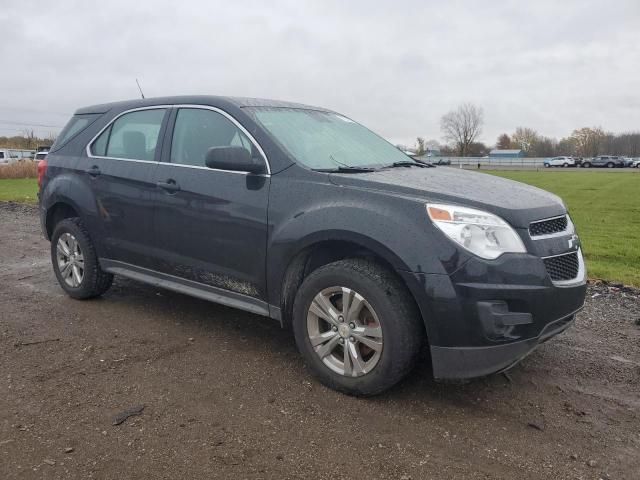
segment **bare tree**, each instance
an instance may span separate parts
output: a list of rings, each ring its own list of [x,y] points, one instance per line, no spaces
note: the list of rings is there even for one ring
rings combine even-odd
[[[469,146],[475,141],[482,131],[483,117],[483,109],[470,103],[464,103],[456,109],[449,112],[441,118],[441,130],[445,139],[453,143],[461,156],[465,156],[469,150]]]
[[[417,156],[421,156],[425,154],[426,150],[425,149],[425,139],[422,137],[417,137],[416,142],[416,154]]]
[[[512,148],[516,148],[521,149],[527,154],[533,151],[540,138],[539,134],[534,130],[530,128],[524,127],[517,127],[515,133],[511,137],[511,142]]]
[[[511,146],[511,139],[508,134],[504,133],[499,136],[496,144],[496,148],[499,149],[509,149]]]
[[[576,153],[581,156],[590,157],[598,155],[607,137],[602,128],[598,127],[591,128],[585,127],[573,131],[570,137],[574,144]]]
[[[440,150],[441,146],[437,141],[432,139],[425,142],[425,148],[427,149],[436,150]]]
[[[26,148],[35,148],[37,141],[37,137],[33,129],[24,129],[22,132],[22,136],[25,138]]]

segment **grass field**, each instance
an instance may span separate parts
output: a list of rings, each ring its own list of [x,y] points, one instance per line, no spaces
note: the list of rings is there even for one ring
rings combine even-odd
[[[526,183],[552,192],[562,197],[566,204],[580,236],[587,263],[588,272],[590,277],[610,280],[640,287],[640,175],[629,173],[586,172],[580,171],[537,172],[529,171],[493,171],[489,173]]]
[[[610,280],[640,287],[640,175],[623,173],[591,172],[575,171],[571,172],[493,171],[489,173],[530,184],[550,191],[562,197],[567,205],[581,238],[590,277]],[[35,179],[0,179],[0,201],[36,202],[37,183]]]
[[[28,203],[33,203],[37,202],[37,189],[38,191],[37,180],[34,178],[21,178],[19,179],[0,179],[0,201],[12,201]]]

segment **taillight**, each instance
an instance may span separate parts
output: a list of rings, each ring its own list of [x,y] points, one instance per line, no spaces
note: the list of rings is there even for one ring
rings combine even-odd
[[[44,178],[45,175],[47,170],[47,165],[48,167],[46,156],[44,159],[39,161],[37,168],[38,181],[38,185],[39,189],[41,189]]]

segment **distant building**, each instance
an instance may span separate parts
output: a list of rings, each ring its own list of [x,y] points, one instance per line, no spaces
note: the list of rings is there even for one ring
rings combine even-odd
[[[520,158],[525,156],[524,151],[520,149],[492,149],[489,154],[489,158]]]

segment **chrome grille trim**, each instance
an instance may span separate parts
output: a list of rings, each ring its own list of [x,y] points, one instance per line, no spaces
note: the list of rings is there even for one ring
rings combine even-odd
[[[534,240],[540,240],[562,236],[563,236],[575,233],[575,228],[568,214],[563,214],[565,215],[556,216],[530,222],[529,226],[527,230],[531,239]],[[544,233],[540,234],[536,233],[539,229],[551,229],[555,228],[554,223],[557,223],[561,226],[563,226],[563,230],[556,230],[549,233]],[[564,225],[562,225],[561,219],[565,219]],[[543,225],[548,224],[550,225]]]
[[[557,255],[542,257],[543,262],[551,280],[555,286],[571,286],[583,283],[586,279],[586,270],[581,249]],[[559,269],[563,268],[568,269],[574,267],[570,265],[557,265],[551,264],[562,261],[562,257],[575,256],[577,257],[577,264],[575,276],[571,278],[565,278],[554,280],[552,272],[550,270],[554,268]]]

